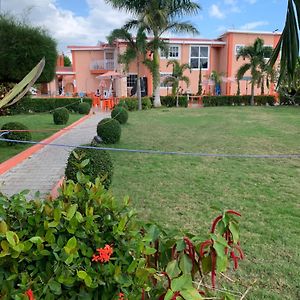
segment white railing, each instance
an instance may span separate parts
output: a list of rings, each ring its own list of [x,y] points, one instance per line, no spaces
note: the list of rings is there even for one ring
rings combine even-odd
[[[92,61],[90,65],[90,70],[114,70],[115,65],[114,60],[94,60],[96,61]]]

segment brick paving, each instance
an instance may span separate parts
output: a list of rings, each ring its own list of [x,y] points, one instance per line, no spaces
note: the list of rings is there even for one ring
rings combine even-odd
[[[5,194],[10,196],[23,190],[28,189],[32,192],[26,197],[32,197],[37,190],[43,195],[50,193],[53,188],[64,174],[65,165],[70,152],[72,148],[57,147],[51,146],[46,146],[19,164],[0,176],[0,191]],[[82,122],[50,143],[59,144],[80,145],[90,143],[96,134],[96,127],[99,121],[109,115],[109,113],[98,112]]]

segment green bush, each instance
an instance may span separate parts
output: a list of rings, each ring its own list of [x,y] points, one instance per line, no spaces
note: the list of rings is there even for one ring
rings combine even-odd
[[[142,290],[147,291],[147,299],[172,299],[179,293],[186,299],[202,299],[199,292],[207,298],[224,298],[225,292],[204,288],[200,292],[198,282],[209,282],[214,287],[216,278],[221,277],[220,273],[224,273],[233,262],[236,269],[239,260],[244,257],[240,248],[237,212],[231,211],[225,212],[214,220],[210,237],[204,242],[201,231],[201,237],[185,233],[185,237],[180,233],[161,228],[154,224],[137,221],[136,215],[129,205],[129,197],[119,202],[103,187],[98,177],[93,184],[81,173],[79,182],[68,181],[63,183],[59,196],[54,202],[44,199],[27,200],[24,192],[8,198],[2,194],[0,198],[0,293],[1,299],[76,299],[91,299],[112,300],[131,299],[143,299]],[[24,296],[30,292],[33,297]],[[193,236],[192,240],[186,236]]]
[[[18,140],[23,141],[30,141],[31,139],[31,133],[27,131],[18,131],[14,132],[11,132],[2,136],[6,139]],[[28,130],[28,127],[27,127],[21,123],[17,122],[9,122],[11,123],[7,123],[2,126],[1,130]],[[10,145],[14,145],[16,143],[12,142],[7,142],[9,146]]]
[[[83,103],[79,103],[78,108],[79,115],[80,114],[89,114],[91,108],[90,104],[86,102],[81,102]]]
[[[121,99],[117,105],[115,106],[118,107],[122,107],[126,109],[127,110],[128,110],[128,106],[125,100]]]
[[[127,98],[123,98],[117,106],[124,105],[127,110],[131,111],[138,110],[138,99],[135,97],[131,97]],[[149,97],[142,97],[142,109],[144,110],[152,108],[152,103]],[[125,102],[126,104],[126,105],[124,104]]]
[[[112,144],[116,143],[120,140],[121,132],[121,128],[120,124],[117,120],[109,118],[104,118],[98,123],[97,128],[97,134],[102,140],[105,144]]]
[[[295,105],[300,105],[300,95],[297,95],[293,97],[290,98],[292,99],[290,99],[284,95],[280,95],[280,105],[292,105],[297,104]],[[293,102],[294,100],[294,104]]]
[[[81,99],[79,98],[32,98],[29,96],[25,96],[22,100],[13,105],[9,107],[11,114],[21,114],[33,112],[38,112],[36,113],[44,112],[48,112],[52,111],[57,108],[66,107],[70,111],[79,112],[79,104],[81,103]],[[90,98],[83,98],[83,102],[88,103],[91,107],[92,101]]]
[[[127,122],[128,118],[128,113],[126,109],[120,106],[117,106],[112,110],[111,115],[112,118],[117,120],[120,124],[125,124]]]
[[[101,178],[103,181],[102,183],[107,190],[111,184],[113,173],[113,164],[110,156],[108,152],[103,150],[76,148],[69,156],[66,167],[65,172],[66,179],[70,179],[76,182],[78,181],[77,174],[79,168],[83,174],[89,176],[90,181],[94,182],[97,177]]]
[[[161,96],[161,103],[163,106],[170,107],[175,107],[176,105],[176,98],[170,95],[168,96]],[[178,101],[179,106],[182,107],[187,107],[188,105],[188,103],[187,96],[179,96]]]
[[[249,95],[238,96],[232,95],[234,96],[203,96],[203,104],[205,107],[214,106],[231,106],[250,105],[251,96]],[[260,106],[263,105],[274,105],[275,103],[275,98],[274,96],[264,95],[259,95],[254,97],[255,106],[256,105]]]
[[[67,123],[69,119],[69,113],[67,109],[65,108],[58,108],[54,110],[53,115],[53,120],[56,125],[63,125]]]

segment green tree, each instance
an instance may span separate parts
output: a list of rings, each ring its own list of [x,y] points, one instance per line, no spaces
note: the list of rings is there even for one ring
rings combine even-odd
[[[221,78],[223,74],[221,73],[216,72],[218,71],[213,70],[210,76],[210,79],[214,82],[215,88],[215,93],[216,95],[220,93],[221,93]]]
[[[37,82],[50,82],[54,77],[57,57],[56,44],[53,38],[48,35],[44,30],[38,27],[33,27],[20,21],[13,17],[8,15],[0,15],[0,66],[0,82],[13,82],[15,83],[21,81],[38,62],[44,57],[46,63],[43,72]]]
[[[176,95],[176,107],[180,106],[179,105],[178,100],[180,87],[179,85],[181,81],[185,82],[188,88],[190,81],[188,77],[184,75],[184,71],[188,69],[191,70],[189,64],[181,64],[176,60],[171,60],[167,62],[167,67],[172,64],[173,68],[172,75],[165,78],[164,83],[167,84],[171,84],[172,86],[172,94],[175,98]]]
[[[68,56],[64,56],[64,66],[67,67],[71,67],[72,65],[72,63],[69,57]]]
[[[251,77],[252,77],[251,82],[251,105],[254,105],[254,92],[255,84],[261,84],[263,74],[266,70],[266,61],[265,57],[267,57],[270,52],[270,47],[264,46],[264,42],[261,38],[257,38],[253,45],[242,47],[239,51],[237,56],[237,60],[242,57],[245,61],[246,58],[249,61],[240,67],[237,73],[237,80],[241,80],[247,71],[250,71]]]
[[[199,11],[200,7],[197,3],[187,0],[106,0],[106,2],[111,3],[113,7],[127,11],[133,14],[135,18],[126,24],[128,28],[144,27],[148,33],[152,35],[153,38],[152,43],[152,68],[154,95],[154,106],[157,107],[161,106],[160,97],[160,91],[159,52],[160,45],[159,41],[164,33],[169,32],[176,32],[199,33],[193,25],[188,22],[182,22],[177,19],[187,15],[195,14]]]
[[[291,84],[293,80],[295,75],[295,69],[297,64],[299,53],[299,41],[300,19],[300,0],[288,0],[287,14],[284,28],[279,42],[274,50],[273,54],[270,60],[270,65],[274,66],[278,57],[281,51],[280,68],[280,72],[278,81],[278,85],[287,75],[287,81]]]
[[[126,50],[123,54],[119,55],[119,62],[124,64],[127,71],[129,66],[132,61],[136,60],[137,68],[137,86],[138,108],[140,110],[142,110],[141,87],[141,75],[140,68],[143,61],[145,60],[147,51],[147,38],[143,28],[139,28],[135,39],[127,29],[123,27],[124,28],[118,29],[114,29],[108,37],[109,44],[113,44],[118,38],[127,42],[127,46]]]

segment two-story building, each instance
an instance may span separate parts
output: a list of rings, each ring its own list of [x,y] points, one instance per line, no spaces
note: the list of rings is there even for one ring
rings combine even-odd
[[[181,64],[188,63],[192,71],[186,70],[185,75],[190,78],[190,85],[188,88],[183,82],[181,86],[183,92],[197,93],[198,89],[200,67],[201,65],[202,83],[202,89],[205,94],[214,94],[214,82],[209,79],[211,72],[215,71],[219,73],[222,79],[221,88],[221,94],[237,94],[237,88],[236,75],[239,68],[246,62],[241,57],[238,61],[236,58],[238,50],[242,47],[253,44],[256,38],[262,38],[266,46],[270,46],[274,48],[280,39],[280,33],[276,32],[254,32],[233,30],[229,30],[216,39],[188,38],[172,38],[166,39],[169,44],[169,54],[160,52],[161,91],[161,95],[166,95],[171,93],[170,87],[164,85],[163,80],[167,75],[172,73],[172,66],[167,67],[168,60],[173,59],[177,59]],[[136,81],[137,75],[136,62],[132,62],[126,72],[124,66],[118,63],[118,56],[126,50],[126,43],[119,41],[114,46],[104,43],[99,44],[96,46],[69,46],[72,56],[72,68],[64,69],[61,65],[57,71],[56,80],[49,85],[48,89],[51,94],[59,94],[62,90],[64,94],[82,92],[88,94],[98,91],[102,92],[110,88],[111,83],[114,92],[118,97],[130,95],[131,90]],[[141,72],[145,85],[146,95],[152,95],[153,91],[152,77],[150,72],[146,66],[142,65]],[[241,94],[250,94],[250,85],[251,75],[249,72],[240,82],[240,88]],[[114,71],[123,75],[123,77],[110,80],[98,78],[109,71]],[[270,85],[270,89],[265,89],[266,94],[274,94],[274,85]],[[260,88],[255,88],[255,94],[260,94]]]

